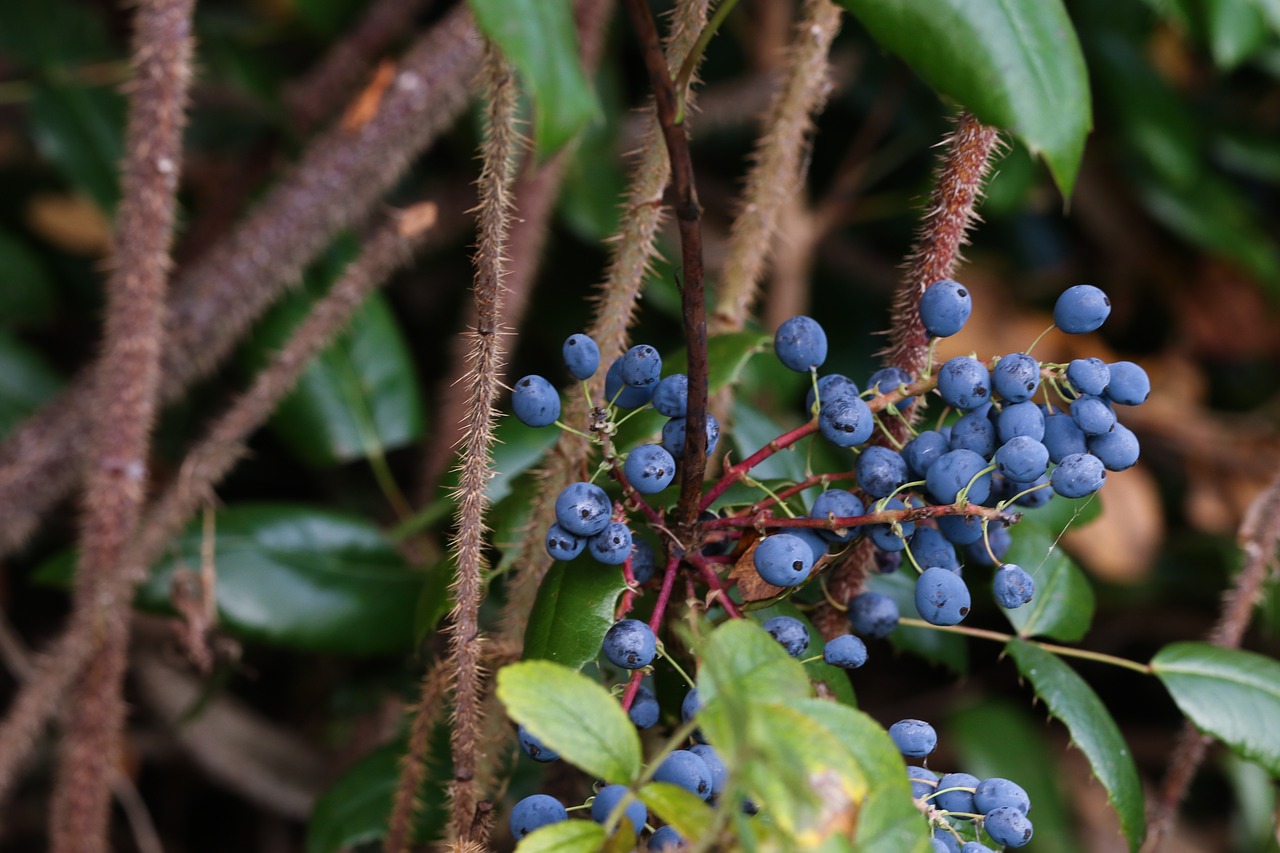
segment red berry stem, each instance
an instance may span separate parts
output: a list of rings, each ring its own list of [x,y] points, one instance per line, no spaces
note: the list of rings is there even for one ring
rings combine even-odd
[[[741,618],[741,613],[735,604],[730,598],[727,591],[713,568],[713,562],[722,562],[714,558],[708,558],[701,555],[687,555],[686,559],[695,567],[709,588],[716,593],[717,599],[728,615],[732,618]]]
[[[950,505],[911,507],[900,510],[883,510],[858,516],[819,518],[806,517],[786,518],[763,514],[734,516],[708,520],[702,523],[706,529],[739,528],[756,528],[762,531],[791,528],[809,528],[833,530],[855,527],[871,524],[904,523],[945,516],[970,515],[1011,525],[1019,521],[1019,514],[971,503],[959,503]]]
[[[704,496],[699,506],[699,510],[706,510],[719,497],[750,470],[779,451],[818,431],[818,419],[814,418],[805,424],[783,434],[744,460],[731,466],[710,490]]]

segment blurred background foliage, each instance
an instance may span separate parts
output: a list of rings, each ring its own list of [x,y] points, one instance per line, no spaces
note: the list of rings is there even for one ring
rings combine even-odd
[[[1072,0],[1067,4],[1088,64],[1095,116],[1075,192],[1064,201],[1041,163],[1015,144],[998,164],[961,277],[975,292],[974,320],[942,353],[1020,351],[1046,326],[1054,297],[1082,280],[1106,288],[1116,307],[1106,328],[1086,342],[1047,337],[1040,356],[1131,358],[1153,376],[1152,402],[1125,415],[1145,446],[1139,467],[1109,478],[1101,515],[1061,541],[1095,582],[1098,599],[1090,646],[1143,661],[1166,642],[1205,636],[1239,561],[1232,536],[1249,501],[1280,463],[1280,4],[1266,0]],[[376,836],[388,802],[401,709],[446,607],[443,551],[450,509],[432,457],[453,441],[441,402],[457,371],[449,343],[465,322],[478,117],[472,112],[411,168],[387,201],[447,198],[434,247],[368,303],[346,336],[320,359],[220,491],[217,518],[221,657],[212,679],[200,681],[183,666],[167,616],[141,622],[129,695],[134,705],[129,767],[168,850],[331,850]],[[0,437],[37,409],[94,355],[122,139],[128,15],[107,0],[16,0],[0,5]],[[847,17],[833,52],[833,93],[813,137],[809,181],[786,215],[759,322],[766,331],[800,310],[822,318],[832,338],[831,364],[856,377],[872,370],[891,295],[953,110]],[[360,0],[205,0],[197,5],[198,71],[190,108],[177,264],[199,257],[282,171],[313,131],[289,106],[290,88],[348,33],[367,7]],[[861,707],[883,722],[910,716],[942,721],[948,761],[1025,780],[1039,811],[1033,851],[1120,849],[1115,820],[1081,758],[1027,701],[1012,668],[978,646],[949,669],[887,649],[854,679]],[[575,143],[527,315],[510,339],[512,372],[560,376],[559,343],[589,322],[592,285],[600,279],[645,95],[644,75],[624,27],[614,20],[595,86],[601,113]],[[692,137],[712,281],[794,14],[791,0],[744,0],[709,49]],[[1275,787],[1256,767],[1216,752],[1194,787],[1173,850],[1273,851]],[[236,359],[164,413],[152,466],[165,479],[202,423],[230,399],[352,253],[353,235],[341,237],[293,295],[261,322]],[[0,577],[6,625],[1,690],[16,689],[14,660],[51,637],[67,611],[65,549],[74,536],[75,509],[67,504]],[[1157,784],[1181,718],[1156,683],[1086,664],[1079,669],[1116,714],[1148,787]],[[534,483],[525,475],[551,438],[504,422],[494,491],[496,562],[519,531]],[[795,422],[801,383],[760,359],[749,362],[736,396],[744,436]],[[633,339],[678,349],[679,302],[671,266],[656,264]],[[5,850],[42,850],[48,755],[5,818]],[[1280,654],[1280,596],[1272,582],[1245,647]],[[446,12],[447,2],[421,2],[414,27],[381,48],[388,56]],[[514,795],[573,781],[545,779],[521,757],[509,790]],[[174,567],[199,564],[199,528],[174,550]],[[164,613],[171,596],[153,582],[138,606]],[[122,819],[119,849],[136,843]]]

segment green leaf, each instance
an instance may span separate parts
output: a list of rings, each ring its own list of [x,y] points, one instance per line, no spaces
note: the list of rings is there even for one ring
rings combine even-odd
[[[72,185],[90,198],[106,213],[112,213],[119,196],[118,167],[123,155],[123,136],[126,110],[124,98],[111,88],[91,88],[69,83],[38,85],[29,104],[28,114],[36,144],[42,155],[57,167]]]
[[[1070,196],[1091,122],[1089,88],[1084,60],[1073,27],[1061,0],[1022,2],[1015,0],[841,0],[882,46],[903,58],[923,79],[940,92],[959,101],[985,123],[1011,131],[1033,153],[1043,156],[1065,198]]]
[[[1255,3],[1241,0],[1203,0],[1204,28],[1210,51],[1217,66],[1224,70],[1231,70],[1256,53],[1266,42],[1268,30],[1262,11]]]
[[[596,99],[582,68],[571,2],[567,0],[468,0],[479,28],[484,35],[495,43],[516,69],[524,86],[531,94],[535,103],[534,135],[537,151],[544,156],[554,153],[599,113]]]
[[[828,664],[820,658],[816,660],[806,660],[822,653],[825,643],[822,636],[799,608],[794,605],[790,599],[782,599],[774,604],[751,612],[751,617],[761,624],[776,616],[786,616],[800,620],[809,631],[809,643],[803,654],[798,656],[802,661],[809,679],[815,683],[824,685],[827,691],[842,703],[856,707],[856,700],[849,674],[846,670]]]
[[[790,429],[779,424],[758,409],[740,399],[735,399],[733,405],[733,429],[730,437],[733,442],[736,459],[743,459],[766,446]],[[775,454],[751,470],[750,475],[754,480],[780,479],[795,483],[806,477],[806,454],[803,447],[793,446]]]
[[[1074,743],[1086,756],[1096,777],[1102,784],[1120,819],[1121,826],[1131,850],[1138,850],[1144,835],[1144,810],[1141,786],[1131,754],[1114,721],[1094,691],[1066,664],[1050,653],[1026,641],[1015,639],[1007,643],[1007,650],[1015,661],[1022,676],[1030,681],[1036,693],[1045,703],[1051,714],[1066,724]]]
[[[703,650],[698,680],[699,699],[704,706],[711,705],[722,692],[733,695],[746,691],[764,697],[799,697],[812,695],[809,680],[802,666],[793,658],[762,628],[749,620],[730,620],[713,631]]]
[[[1274,777],[1280,778],[1280,732],[1275,724],[1280,718],[1280,661],[1251,652],[1224,648],[1204,643],[1183,642],[1163,647],[1151,661],[1152,668],[1182,711],[1200,730],[1221,740],[1241,756],[1262,766]]]
[[[933,663],[942,665],[957,675],[967,674],[969,666],[969,652],[967,639],[962,635],[908,626],[899,626],[888,637],[895,650],[913,653]],[[902,615],[915,616],[914,592],[915,574],[914,569],[906,568],[890,574],[871,574],[866,589],[886,595],[894,600]],[[868,652],[875,655],[876,651],[873,646]]]
[[[502,667],[497,676],[497,693],[511,718],[523,725],[567,762],[609,783],[629,784],[640,772],[642,758],[640,742],[635,728],[617,700],[598,683],[570,668],[550,661],[528,660]]]
[[[7,327],[46,325],[53,318],[56,307],[56,285],[41,257],[10,231],[0,228],[0,269],[4,282],[0,289],[0,321]]]
[[[525,660],[542,659],[554,661],[577,671],[599,656],[604,635],[613,624],[616,604],[626,585],[620,568],[600,565],[589,557],[581,557],[569,563],[557,562],[551,567],[541,584],[525,633],[524,650]]]
[[[1091,623],[1095,604],[1092,587],[1077,565],[1056,543],[1058,534],[1042,526],[1032,517],[1028,517],[1012,530],[1012,544],[1004,560],[1020,566],[1035,579],[1036,589],[1032,601],[1015,610],[1001,608],[1017,633],[1022,637],[1042,636],[1068,642],[1077,641],[1084,637]]]
[[[516,847],[517,853],[594,853],[602,848],[606,839],[603,825],[587,820],[569,820],[541,827],[523,838]]]
[[[714,825],[715,815],[710,806],[697,795],[677,786],[666,783],[650,783],[641,788],[638,795],[650,811],[667,823],[672,824],[681,836],[690,840],[699,838]]]
[[[62,383],[61,379],[42,357],[12,336],[0,330],[0,436],[4,436],[10,430],[33,413],[58,390]]]
[[[293,0],[293,5],[301,19],[318,32],[328,36],[334,36],[341,32],[345,26],[364,5],[360,0]]]

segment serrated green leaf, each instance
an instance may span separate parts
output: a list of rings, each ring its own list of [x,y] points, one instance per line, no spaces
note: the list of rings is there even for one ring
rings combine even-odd
[[[641,747],[635,728],[617,700],[602,686],[573,669],[551,661],[527,660],[501,668],[498,674],[498,695],[510,717],[523,725],[567,762],[609,783],[627,784],[635,779],[641,768]]]
[[[1092,588],[1083,573],[1071,558],[1056,544],[1057,534],[1041,525],[1031,516],[1012,529],[1012,544],[1004,558],[1006,562],[1019,565],[1034,578],[1036,586],[1035,594],[1030,602],[1015,610],[1001,608],[1017,633],[1022,637],[1041,636],[1074,643],[1084,637],[1091,623],[1095,604]]]
[[[482,34],[494,42],[516,69],[535,103],[534,138],[538,152],[544,156],[552,154],[571,139],[583,126],[597,115],[599,107],[582,68],[571,2],[567,0],[468,0]]]
[[[822,654],[825,643],[821,635],[800,609],[793,604],[790,599],[783,599],[765,608],[752,611],[749,616],[761,624],[776,616],[786,616],[800,620],[809,631],[809,643],[800,658],[810,680],[815,683],[824,685],[827,691],[841,703],[856,707],[856,698],[848,671],[828,664],[820,658],[813,660],[808,659]]]
[[[59,389],[62,383],[61,379],[42,357],[15,338],[0,329],[0,436],[4,435],[20,422],[32,414]]]
[[[967,674],[969,665],[969,652],[967,639],[961,635],[909,626],[898,626],[888,637],[895,650],[913,653],[933,663],[942,665],[957,675]],[[914,601],[914,570],[901,570],[890,574],[872,574],[868,580],[867,589],[889,596],[898,606],[901,615],[916,617]],[[869,653],[875,655],[875,648],[871,647]]]
[[[516,847],[516,853],[596,853],[606,842],[604,826],[593,821],[581,820],[569,820],[541,827],[523,838]]]
[[[841,0],[842,5],[854,14],[882,46],[900,56],[936,90],[959,101],[985,123],[1011,131],[1031,152],[1043,156],[1065,198],[1070,197],[1091,122],[1089,85],[1084,60],[1073,27],[1061,0],[1039,0],[1033,3],[1014,0]]]
[[[1280,732],[1275,724],[1280,718],[1280,661],[1244,650],[1223,648],[1205,643],[1183,642],[1163,647],[1151,661],[1151,666],[1184,714],[1202,731],[1221,740],[1244,758],[1257,762],[1274,777],[1280,778]]]
[[[703,650],[698,679],[699,698],[704,706],[711,705],[722,693],[735,697],[744,691],[765,697],[804,697],[812,693],[804,668],[758,625],[748,620],[731,620],[714,629]]]
[[[1131,850],[1138,850],[1145,832],[1143,798],[1140,781],[1130,752],[1115,722],[1092,688],[1066,664],[1052,654],[1024,640],[1014,639],[1005,646],[1023,677],[1030,681],[1036,693],[1045,703],[1051,714],[1066,725],[1074,743],[1088,759],[1094,774],[1107,791],[1109,800],[1119,816],[1121,826]]]
[[[599,656],[604,635],[614,623],[615,606],[626,585],[620,568],[600,565],[589,557],[581,557],[570,563],[557,562],[550,568],[540,587],[525,633],[524,656],[528,660],[541,659],[554,661],[577,671]]]
[[[715,820],[715,815],[710,806],[697,795],[677,786],[666,783],[650,783],[640,789],[639,797],[651,812],[670,824],[686,839],[698,839],[711,828]]]

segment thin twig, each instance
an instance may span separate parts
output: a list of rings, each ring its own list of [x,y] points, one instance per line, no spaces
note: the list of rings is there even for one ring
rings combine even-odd
[[[421,804],[418,796],[427,771],[426,757],[429,753],[431,733],[439,720],[449,698],[450,670],[442,665],[429,669],[423,678],[418,700],[415,704],[410,725],[409,745],[401,764],[401,770],[393,801],[393,806],[383,847],[384,853],[408,853],[412,845],[414,820]]]

